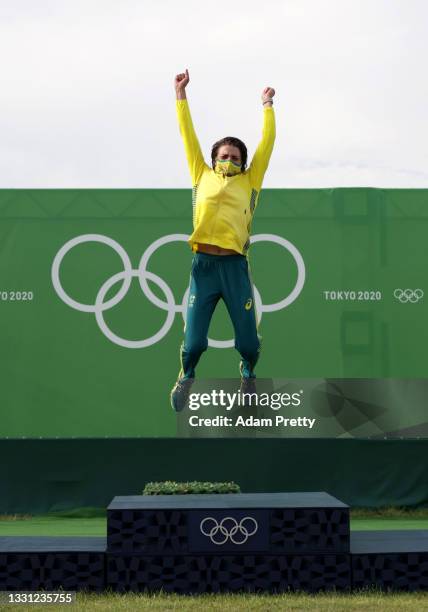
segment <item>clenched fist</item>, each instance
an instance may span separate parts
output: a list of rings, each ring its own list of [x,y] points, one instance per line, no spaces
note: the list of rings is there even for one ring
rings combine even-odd
[[[174,82],[176,91],[183,91],[186,87],[189,82],[189,74],[187,68],[185,72],[186,73],[181,73],[176,75],[175,77],[175,81]]]
[[[262,95],[262,102],[272,99],[275,94],[275,90],[271,87],[267,87],[263,90]]]

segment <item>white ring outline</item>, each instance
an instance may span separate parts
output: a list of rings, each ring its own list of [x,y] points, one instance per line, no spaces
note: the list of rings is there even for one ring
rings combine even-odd
[[[302,290],[305,282],[305,278],[306,274],[304,261],[302,256],[296,247],[289,241],[283,237],[272,234],[258,234],[250,238],[250,243],[253,244],[264,241],[273,242],[280,245],[290,252],[296,262],[297,270],[297,279],[294,287],[288,296],[278,302],[271,304],[262,305],[262,312],[272,312],[283,309],[292,303],[298,296]]]
[[[400,301],[400,303],[406,303],[410,301],[412,303],[416,303],[424,296],[424,292],[422,289],[418,288],[414,290],[408,288],[404,290],[400,288],[396,288],[393,293],[394,297]],[[403,295],[405,298],[407,299],[403,299]]]
[[[243,545],[248,539],[250,537],[256,533],[258,529],[258,523],[253,517],[247,516],[242,518],[239,523],[234,517],[226,516],[219,522],[213,517],[207,517],[202,520],[200,524],[200,532],[207,537],[209,537],[212,543],[218,545],[224,545],[230,537],[231,542],[236,545]],[[204,525],[206,521],[211,521],[215,524],[207,533],[204,529]],[[253,521],[254,527],[251,532],[242,524],[246,521]],[[243,534],[245,539],[241,541],[237,541],[233,539],[235,535],[238,531]],[[221,541],[217,541],[213,539],[219,531],[225,538]],[[223,524],[228,520],[235,524],[228,530]]]
[[[103,243],[111,247],[121,258],[124,265],[124,271],[127,275],[124,283],[118,294],[103,304],[105,310],[115,306],[125,296],[129,289],[132,278],[132,266],[128,255],[120,244],[107,236],[98,234],[84,234],[71,239],[62,246],[54,258],[51,271],[52,282],[55,289],[60,298],[69,306],[74,309],[85,312],[95,312],[95,304],[91,305],[80,303],[69,296],[62,287],[59,276],[59,268],[63,258],[71,249],[79,244],[87,242],[98,242]]]
[[[109,278],[101,287],[97,295],[95,316],[100,329],[108,339],[117,344],[126,348],[144,348],[152,345],[161,340],[169,331],[174,321],[175,315],[173,308],[174,304],[174,297],[171,290],[164,280],[150,272],[146,271],[145,274],[163,290],[171,307],[167,312],[167,317],[160,330],[150,337],[142,340],[126,340],[113,333],[107,325],[103,317],[103,309],[99,306],[108,290],[117,282],[127,274],[123,271],[116,274]],[[141,277],[139,269],[131,272],[132,277]]]
[[[145,273],[149,259],[154,253],[160,247],[171,242],[182,241],[187,242],[189,237],[187,234],[170,234],[161,237],[153,242],[146,250],[142,256],[138,268],[141,274],[139,278],[141,288],[145,296],[155,305],[162,309],[167,310],[169,309],[169,305],[167,305],[154,294],[151,290],[145,279]],[[174,300],[174,312],[179,312],[183,309],[183,304],[175,304]]]

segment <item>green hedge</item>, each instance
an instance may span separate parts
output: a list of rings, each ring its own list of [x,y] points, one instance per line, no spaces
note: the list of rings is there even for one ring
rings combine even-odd
[[[200,482],[196,481],[188,482],[183,482],[166,481],[162,482],[151,482],[147,483],[143,491],[143,495],[162,495],[185,494],[216,494],[237,493],[241,492],[239,485],[233,482]]]

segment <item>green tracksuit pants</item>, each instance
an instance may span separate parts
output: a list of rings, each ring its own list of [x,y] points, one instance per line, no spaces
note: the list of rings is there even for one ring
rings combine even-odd
[[[208,330],[213,313],[219,299],[223,298],[234,327],[235,337],[235,347],[241,356],[240,367],[241,378],[255,378],[254,368],[258,360],[262,339],[257,332],[253,290],[248,261],[244,255],[216,255],[197,252],[193,255],[184,332],[184,339],[180,348],[181,369],[179,379],[195,378],[195,368],[202,353],[208,348]]]

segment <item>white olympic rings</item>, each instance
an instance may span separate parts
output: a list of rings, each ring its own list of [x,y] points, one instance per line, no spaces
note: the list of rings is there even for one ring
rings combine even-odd
[[[147,266],[150,258],[157,249],[166,244],[177,241],[188,242],[189,235],[183,234],[172,234],[164,236],[154,241],[146,250],[140,260],[138,269],[133,269],[128,255],[121,245],[110,237],[99,234],[84,234],[71,239],[62,246],[55,256],[52,264],[51,277],[54,289],[60,298],[71,308],[84,312],[94,312],[98,326],[105,336],[114,343],[125,348],[144,348],[152,345],[164,338],[172,326],[176,313],[181,312],[185,321],[190,286],[185,292],[181,303],[176,304],[171,289],[161,277],[147,270]],[[112,248],[121,258],[124,270],[115,274],[105,281],[98,291],[94,304],[87,304],[76,301],[65,292],[60,280],[60,268],[63,258],[73,247],[86,242],[100,242]],[[118,304],[128,292],[133,277],[137,277],[144,295],[157,307],[166,311],[166,319],[159,331],[147,338],[140,340],[127,340],[113,333],[107,325],[104,319],[103,312]],[[259,323],[263,312],[273,312],[284,308],[291,304],[299,295],[304,285],[305,279],[305,266],[301,254],[293,244],[284,238],[273,234],[259,234],[250,238],[251,244],[264,241],[273,242],[280,245],[290,252],[294,259],[297,267],[297,280],[295,286],[288,296],[276,303],[263,305],[259,292],[253,284],[257,324]],[[234,346],[234,340],[215,340],[208,338],[209,346],[217,348],[230,348]],[[148,285],[147,280],[154,282],[165,295],[165,302],[156,296]],[[121,280],[122,285],[116,295],[104,302],[104,299],[109,289]]]
[[[413,290],[408,288],[404,290],[399,288],[394,290],[394,297],[402,303],[410,302],[412,303],[416,303],[422,298],[424,294],[423,290],[419,288]]]
[[[247,516],[241,519],[239,523],[234,517],[225,517],[219,522],[213,517],[207,517],[202,520],[200,524],[200,530],[202,534],[210,538],[212,543],[218,545],[223,545],[229,540],[236,545],[242,545],[253,535],[258,531],[258,522],[252,517]],[[226,525],[229,521],[229,527]],[[238,538],[235,537],[239,534]]]

